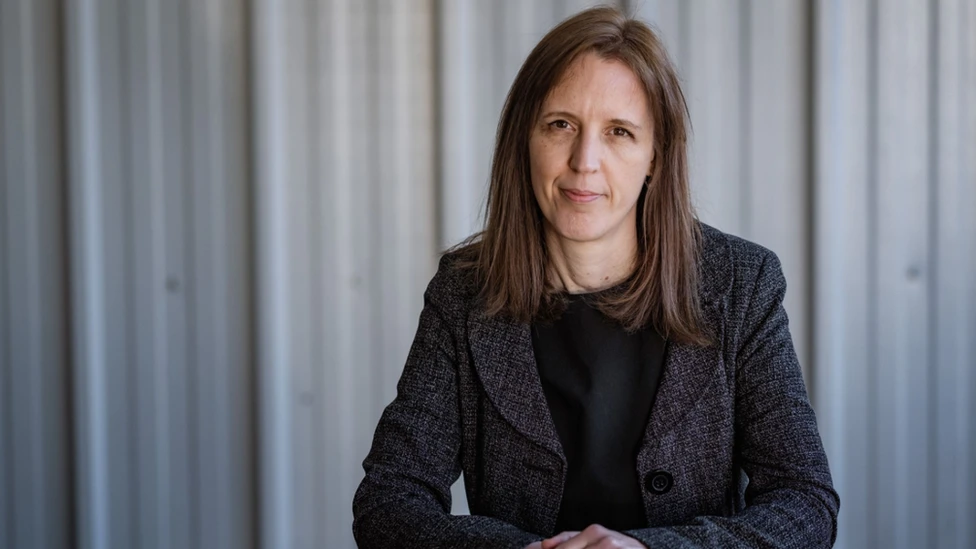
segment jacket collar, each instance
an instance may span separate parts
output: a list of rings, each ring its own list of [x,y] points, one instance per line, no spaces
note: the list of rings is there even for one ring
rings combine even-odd
[[[521,434],[560,457],[564,464],[566,459],[543,391],[531,340],[531,329],[528,324],[512,322],[502,318],[485,316],[483,310],[475,307],[467,319],[468,336],[474,368],[490,401],[506,421]],[[710,245],[707,237],[701,256],[701,284],[700,293],[705,322],[715,330],[716,342],[710,348],[667,341],[664,370],[645,433],[641,453],[647,452],[680,423],[681,418],[691,409],[722,366],[716,358],[716,347],[721,345],[726,292],[731,284],[729,270],[719,268],[728,251],[723,245]]]

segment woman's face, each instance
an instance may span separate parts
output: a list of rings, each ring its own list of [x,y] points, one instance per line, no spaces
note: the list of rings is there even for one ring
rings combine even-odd
[[[603,59],[589,52],[575,60],[544,102],[530,138],[529,150],[533,191],[546,221],[546,229],[562,239],[577,242],[600,242],[612,245],[633,241],[636,231],[636,204],[653,159],[653,129],[646,96],[640,79],[621,61]]]

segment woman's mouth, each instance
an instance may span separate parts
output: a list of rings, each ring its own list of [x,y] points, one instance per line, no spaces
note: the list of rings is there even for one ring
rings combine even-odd
[[[565,189],[561,189],[561,192],[571,201],[577,203],[588,203],[598,199],[601,195],[598,193],[594,193],[587,191]]]

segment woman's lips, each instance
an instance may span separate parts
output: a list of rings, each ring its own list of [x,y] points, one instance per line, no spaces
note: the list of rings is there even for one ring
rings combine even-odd
[[[588,203],[597,199],[602,195],[586,191],[582,191],[565,189],[561,189],[561,192],[571,201],[577,203]]]

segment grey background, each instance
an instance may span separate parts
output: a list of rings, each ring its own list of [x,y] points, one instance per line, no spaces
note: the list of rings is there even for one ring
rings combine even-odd
[[[523,58],[550,26],[591,2],[546,0],[0,0],[0,548],[351,548],[351,501],[378,414],[392,397],[438,253],[478,228],[500,104]],[[842,503],[838,547],[973,547],[976,539],[976,0],[645,0],[622,4],[659,28],[682,74],[693,120],[692,183],[702,219],[771,248],[781,257],[789,285],[787,309]],[[459,485],[454,510],[466,512]]]

